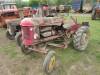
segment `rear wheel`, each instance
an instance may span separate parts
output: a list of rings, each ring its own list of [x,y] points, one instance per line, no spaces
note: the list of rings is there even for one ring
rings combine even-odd
[[[18,32],[15,37],[16,42],[18,46],[21,46],[22,40],[22,36],[21,32]]]
[[[43,65],[43,69],[45,73],[50,74],[53,70],[56,64],[56,59],[55,52],[54,51],[50,51],[45,58]]]
[[[78,31],[77,30],[73,37],[73,42],[74,48],[80,51],[84,51],[87,47],[89,38],[89,29],[88,31],[87,26],[83,26],[79,28]]]
[[[6,37],[11,40],[14,40],[15,36],[10,34],[8,30],[6,32]]]

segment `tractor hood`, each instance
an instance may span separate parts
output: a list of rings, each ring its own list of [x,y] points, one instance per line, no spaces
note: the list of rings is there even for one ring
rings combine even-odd
[[[37,26],[35,25],[46,26],[55,25],[59,25],[59,26],[63,23],[63,19],[60,17],[36,17],[32,18],[25,18],[21,21],[20,25],[23,26]]]

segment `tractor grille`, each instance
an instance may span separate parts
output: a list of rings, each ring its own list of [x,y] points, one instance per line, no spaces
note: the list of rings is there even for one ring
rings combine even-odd
[[[28,27],[22,27],[22,33],[23,39],[29,39],[30,37],[30,28]]]

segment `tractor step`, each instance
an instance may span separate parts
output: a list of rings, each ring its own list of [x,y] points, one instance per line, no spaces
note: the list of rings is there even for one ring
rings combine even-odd
[[[50,43],[47,45],[56,47],[61,48],[66,48],[68,46],[63,43],[61,44]]]
[[[41,42],[45,42],[56,39],[57,38],[62,37],[58,35],[54,36],[53,36],[45,38],[39,41]]]
[[[62,36],[61,34],[61,36],[57,35],[49,37],[39,40],[40,41],[35,41],[33,45],[40,44],[41,43],[50,41],[58,38]]]
[[[27,48],[30,50],[36,52],[45,54],[48,53],[48,49],[42,48]]]

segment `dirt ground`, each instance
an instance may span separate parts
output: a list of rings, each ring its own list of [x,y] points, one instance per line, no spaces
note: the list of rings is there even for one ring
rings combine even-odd
[[[42,67],[43,61],[45,56],[44,55],[40,55],[36,53],[35,53],[28,55],[24,55],[20,50],[20,49],[16,44],[14,40],[11,40],[7,39],[5,35],[6,31],[5,29],[0,29],[0,75],[45,75],[45,73],[43,71]],[[51,75],[57,75],[59,74],[55,71],[56,72]]]
[[[34,59],[31,58],[33,57],[29,56],[26,56],[20,52],[20,48],[17,47],[15,41],[8,40],[5,36],[5,31],[6,30],[2,29],[0,31],[0,75],[35,75],[33,74],[38,75],[42,75],[40,71],[41,71],[40,67],[41,67],[40,61],[41,62],[43,61],[41,59],[37,59],[34,57],[33,56]],[[11,51],[13,51],[9,49],[11,49],[11,46],[10,47],[11,43],[15,44],[14,45],[14,47],[12,47],[12,49],[16,50],[12,52],[11,52],[12,54],[10,54],[10,52]],[[6,50],[4,49],[8,49],[8,51]],[[14,58],[12,57],[15,56]],[[19,55],[16,55],[17,54]]]

